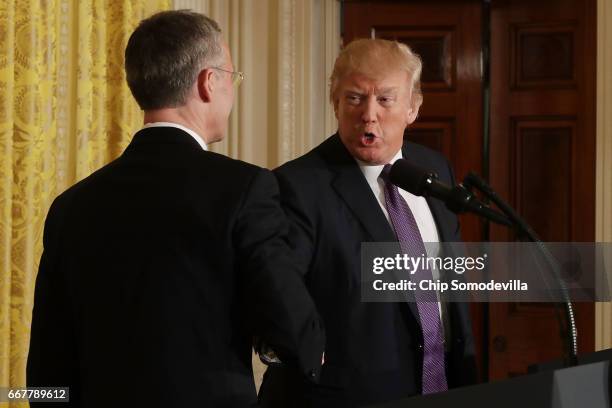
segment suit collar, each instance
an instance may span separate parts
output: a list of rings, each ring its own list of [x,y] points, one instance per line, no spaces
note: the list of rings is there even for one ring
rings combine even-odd
[[[144,129],[155,127],[166,127],[176,128],[180,129],[184,131],[194,138],[202,148],[204,150],[209,150],[204,139],[204,138],[192,129],[178,123],[168,122],[152,122],[150,123],[146,123],[143,128]]]
[[[173,145],[196,149],[202,151],[201,145],[188,133],[176,127],[148,127],[137,132],[128,146],[125,151],[126,153],[137,149],[143,146],[152,145]]]

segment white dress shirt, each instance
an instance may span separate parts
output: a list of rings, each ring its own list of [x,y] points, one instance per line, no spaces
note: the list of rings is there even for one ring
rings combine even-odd
[[[202,137],[194,131],[182,125],[176,123],[168,122],[151,122],[153,123],[148,123],[143,126],[143,129],[155,127],[172,127],[180,129],[186,132],[194,138],[202,148],[203,150],[207,150],[207,146]]]

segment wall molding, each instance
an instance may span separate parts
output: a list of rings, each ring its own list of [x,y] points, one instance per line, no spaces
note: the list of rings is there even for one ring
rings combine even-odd
[[[597,9],[597,117],[596,132],[597,136],[596,179],[596,242],[612,242],[612,114],[612,62],[612,4],[607,0],[597,0]],[[612,347],[612,302],[596,303],[595,321],[596,329],[595,342],[596,350]],[[607,271],[612,269],[612,259],[606,259]]]

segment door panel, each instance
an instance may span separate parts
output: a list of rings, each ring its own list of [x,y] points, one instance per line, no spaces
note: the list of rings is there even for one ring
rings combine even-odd
[[[490,182],[497,192],[509,201],[545,241],[594,241],[595,187],[595,130],[594,103],[595,53],[594,1],[572,0],[549,0],[536,2],[528,0],[493,0],[491,4],[491,95]],[[553,305],[547,304],[490,304],[490,341],[491,351],[489,372],[492,379],[525,373],[527,366],[536,362],[558,359],[563,351]],[[586,352],[594,350],[594,304],[575,304],[579,333],[579,352]],[[508,229],[491,227],[491,240],[503,241],[516,239]]]

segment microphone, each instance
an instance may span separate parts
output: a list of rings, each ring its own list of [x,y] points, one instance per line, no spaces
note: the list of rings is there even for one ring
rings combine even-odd
[[[454,213],[472,212],[499,224],[512,226],[511,222],[503,215],[490,208],[475,197],[473,193],[460,184],[456,186],[450,186],[438,180],[438,175],[434,172],[426,170],[411,163],[404,159],[399,159],[392,165],[389,175],[390,182],[395,185],[417,196],[430,196],[439,199],[444,202],[447,208]]]

